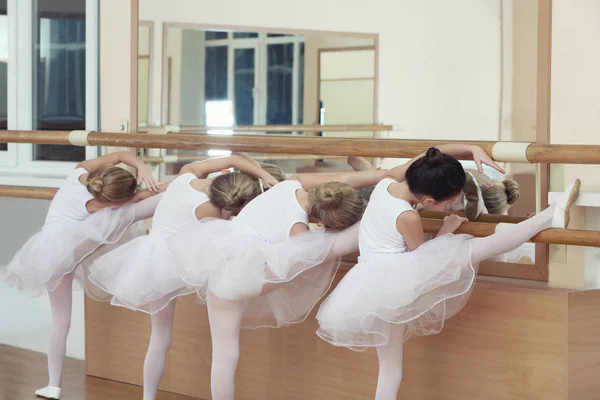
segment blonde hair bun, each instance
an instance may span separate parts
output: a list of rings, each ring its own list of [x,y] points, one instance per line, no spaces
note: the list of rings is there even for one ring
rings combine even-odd
[[[507,179],[502,182],[504,186],[506,194],[507,199],[507,203],[510,205],[514,204],[519,198],[520,196],[520,191],[519,184],[515,181],[511,179]]]
[[[327,229],[340,230],[345,229],[351,226],[361,219],[365,203],[359,191],[344,183],[336,182],[330,182],[317,186],[309,191],[309,207],[308,214],[314,219],[321,222]]]
[[[137,190],[137,179],[129,172],[122,168],[113,166],[105,166],[93,171],[88,174],[86,187],[89,193],[93,195],[95,199],[102,201],[115,203],[124,202],[131,199],[135,194]]]

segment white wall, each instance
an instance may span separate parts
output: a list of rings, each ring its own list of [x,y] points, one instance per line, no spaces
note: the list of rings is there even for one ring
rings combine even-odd
[[[456,0],[451,2],[432,0],[375,0],[367,3],[357,0],[338,1],[332,0],[308,0],[300,2],[287,2],[272,0],[213,2],[207,8],[206,3],[193,0],[178,0],[177,7],[160,0],[142,0],[140,4],[140,20],[155,21],[157,39],[162,37],[162,22],[205,24],[214,27],[240,27],[263,28],[271,31],[292,30],[308,30],[334,32],[352,32],[379,34],[379,118],[383,123],[398,125],[403,128],[402,137],[437,139],[467,139],[492,140],[498,137],[500,74],[500,0]],[[154,67],[153,88],[160,88],[162,76],[162,40],[154,40]],[[151,118],[157,123],[161,114],[159,97],[154,97]],[[155,96],[159,96],[159,90],[154,90]]]
[[[553,0],[552,21],[551,118],[551,144],[600,144],[600,74],[600,40],[600,3],[596,0],[579,0],[575,2],[568,0]],[[596,253],[581,247],[569,247],[567,250],[566,263],[555,260],[550,265],[550,283],[560,286],[584,287],[586,276],[594,275],[593,271],[584,271],[584,265],[592,266],[597,265]],[[578,165],[553,165],[551,180],[552,191],[561,191],[576,178],[582,179],[582,191],[600,192],[600,166]],[[579,215],[573,228],[600,230],[600,221],[595,211],[584,212],[581,208],[577,213],[590,215]],[[600,279],[595,284],[596,289],[600,287]]]

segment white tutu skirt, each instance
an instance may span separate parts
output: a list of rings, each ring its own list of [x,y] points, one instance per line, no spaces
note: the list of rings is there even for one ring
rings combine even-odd
[[[391,324],[404,324],[405,340],[412,335],[426,335],[437,334],[442,330],[445,320],[453,316],[463,308],[471,294],[478,267],[471,263],[470,235],[445,235],[425,243],[413,252],[368,255],[368,259],[361,256],[357,265],[351,269],[320,307],[317,317],[320,327],[316,333],[323,339],[336,346],[342,346],[357,350],[366,348],[388,344]]]
[[[45,292],[55,290],[60,284],[65,276],[76,271],[75,277],[87,290],[86,279],[89,266],[95,258],[108,249],[114,248],[139,234],[139,227],[133,223],[135,219],[133,204],[114,209],[106,208],[92,214],[84,220],[76,222],[58,221],[45,224],[39,232],[30,238],[16,254],[6,268],[6,279],[10,285],[37,297]]]
[[[89,269],[89,280],[96,289],[88,288],[88,296],[100,301],[110,301],[112,305],[124,307],[153,314],[158,312],[167,306],[170,302],[178,297],[194,293],[195,289],[185,284],[174,265],[174,258],[166,246],[166,236],[149,234],[145,236],[139,237],[122,246],[96,259]]]
[[[244,301],[244,315],[242,326],[246,328],[279,327],[303,321],[329,288],[340,264],[340,257],[330,257],[329,253],[335,241],[335,234],[323,232],[308,232],[274,244],[267,242],[252,228],[237,222],[217,219],[203,219],[197,226],[179,232],[169,237],[168,246],[177,259],[176,264],[184,281],[196,288],[199,300],[206,303],[208,291],[220,298],[231,301]]]

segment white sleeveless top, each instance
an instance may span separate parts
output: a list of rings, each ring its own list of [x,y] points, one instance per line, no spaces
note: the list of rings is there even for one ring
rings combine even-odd
[[[402,253],[408,251],[404,237],[398,232],[396,224],[398,216],[407,211],[414,211],[411,205],[406,201],[393,197],[388,191],[388,187],[393,183],[397,182],[392,179],[387,178],[380,181],[376,186],[372,193],[360,224],[359,235],[359,249],[362,258],[371,253]]]
[[[235,223],[243,223],[252,227],[267,241],[271,243],[275,243],[283,241],[289,238],[290,231],[296,223],[302,223],[308,225],[308,215],[298,202],[296,196],[296,191],[302,189],[300,181],[290,180],[281,182],[254,199],[247,205],[243,209],[233,221]]]
[[[59,222],[79,222],[85,220],[90,214],[86,208],[86,204],[95,197],[91,194],[87,189],[79,180],[82,175],[89,172],[83,168],[78,168],[69,174],[64,183],[58,191],[51,203],[46,219],[46,223]]]
[[[210,200],[207,194],[194,189],[190,184],[197,177],[191,173],[181,175],[171,182],[156,209],[154,216],[152,229],[149,235],[168,235],[198,223],[195,212],[198,207]]]

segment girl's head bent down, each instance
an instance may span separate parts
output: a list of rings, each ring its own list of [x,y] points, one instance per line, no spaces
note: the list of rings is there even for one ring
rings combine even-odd
[[[102,201],[116,203],[128,201],[134,196],[137,190],[137,180],[130,172],[122,168],[114,166],[105,166],[93,171],[88,174],[86,186],[88,191],[93,195],[95,199]]]
[[[329,182],[320,185],[308,191],[309,199],[309,220],[323,225],[326,229],[333,230],[343,230],[353,225],[361,219],[364,209],[364,201],[359,191],[344,183],[338,182]]]
[[[405,175],[409,189],[412,193],[425,208],[431,210],[443,210],[447,204],[451,204],[462,192],[466,183],[466,174],[460,162],[451,156],[445,154],[434,148],[430,148],[427,152],[425,156],[413,162],[407,170]]]
[[[246,205],[253,199],[261,193],[258,186],[253,178],[246,174],[241,172],[233,172],[217,176],[212,182],[209,191],[209,195],[211,203],[224,210],[231,212],[232,215],[237,215],[242,209]]]

